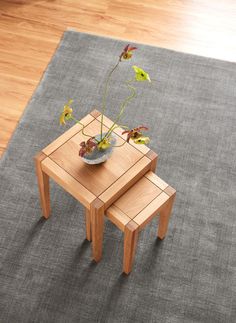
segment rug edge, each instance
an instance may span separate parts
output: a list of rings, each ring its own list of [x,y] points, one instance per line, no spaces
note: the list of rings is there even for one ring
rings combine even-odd
[[[135,44],[144,45],[153,48],[158,48],[162,50],[166,50],[170,52],[171,53],[187,55],[187,56],[196,57],[204,59],[208,59],[212,61],[227,63],[236,65],[236,61],[230,61],[216,58],[208,56],[205,56],[188,52],[180,51],[169,48],[159,46],[152,44],[144,43],[129,39],[126,38],[112,37],[105,35],[81,31],[74,27],[67,27],[64,32],[64,34],[68,32],[69,33],[70,32],[87,35],[89,36],[93,36],[107,39],[120,41],[129,43],[132,42]]]

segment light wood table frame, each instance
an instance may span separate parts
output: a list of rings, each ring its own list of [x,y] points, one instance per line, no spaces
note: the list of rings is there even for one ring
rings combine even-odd
[[[120,230],[124,232],[124,245],[123,268],[123,272],[129,274],[132,269],[139,232],[144,229],[151,220],[159,214],[159,221],[157,235],[160,240],[164,239],[168,229],[168,225],[175,197],[176,193],[176,190],[170,186],[153,172],[149,171],[124,194],[111,205],[106,211],[106,215]]]
[[[150,150],[147,146],[130,143],[126,143],[121,147],[114,149],[110,158],[104,163],[97,165],[86,165],[79,156],[80,142],[89,139],[82,134],[82,125],[76,124],[50,144],[35,156],[35,162],[42,209],[44,217],[48,218],[50,214],[50,205],[49,178],[51,178],[74,197],[85,207],[86,223],[86,236],[89,241],[92,241],[93,259],[97,262],[101,259],[102,252],[104,217],[105,210],[110,206],[145,174],[150,170],[155,171],[158,157],[156,153]],[[100,133],[101,121],[101,112],[94,110],[80,121],[84,126],[84,133],[94,136]],[[122,133],[123,129],[117,127],[114,132],[117,140],[117,145],[122,144],[126,138]],[[105,132],[113,122],[104,116]]]

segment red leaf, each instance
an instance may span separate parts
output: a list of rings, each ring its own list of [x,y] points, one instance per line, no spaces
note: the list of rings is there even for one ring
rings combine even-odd
[[[128,51],[132,51],[137,49],[137,47],[130,47],[128,50]]]

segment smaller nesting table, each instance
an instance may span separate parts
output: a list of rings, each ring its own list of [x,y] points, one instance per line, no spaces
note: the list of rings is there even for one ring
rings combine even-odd
[[[160,239],[164,238],[166,234],[174,200],[176,193],[175,189],[170,186],[151,171],[149,171],[125,193],[106,210],[106,215],[120,230],[124,232],[124,245],[123,268],[123,272],[129,274],[132,268],[138,237],[138,233],[159,213],[159,222],[157,235]]]

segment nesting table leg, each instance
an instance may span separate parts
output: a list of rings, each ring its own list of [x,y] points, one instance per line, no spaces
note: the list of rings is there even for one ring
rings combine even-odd
[[[86,239],[89,241],[93,240],[92,239],[91,224],[90,211],[87,209],[85,209],[85,213],[86,225]]]
[[[124,253],[123,266],[123,270],[126,274],[130,273],[132,269],[132,265],[134,260],[135,254],[138,238],[138,226],[135,222],[131,220],[126,226],[124,232]]]
[[[47,157],[44,153],[41,152],[35,156],[35,164],[39,190],[40,196],[41,205],[44,217],[47,218],[49,217],[50,211],[50,202],[49,183],[49,176],[45,173],[43,171],[41,166],[41,162]]]
[[[99,262],[102,256],[103,235],[104,227],[104,203],[100,200],[97,198],[96,200],[92,202],[90,212],[90,216],[92,227],[92,239],[93,259],[97,262]]]
[[[150,170],[153,172],[155,172],[157,167],[158,157],[158,156],[154,151],[150,150],[149,151],[146,155],[151,161],[151,166]]]
[[[166,204],[160,212],[158,229],[158,233],[157,234],[160,239],[164,239],[166,235],[168,228],[169,221],[171,214],[172,209],[175,195],[172,195]]]

